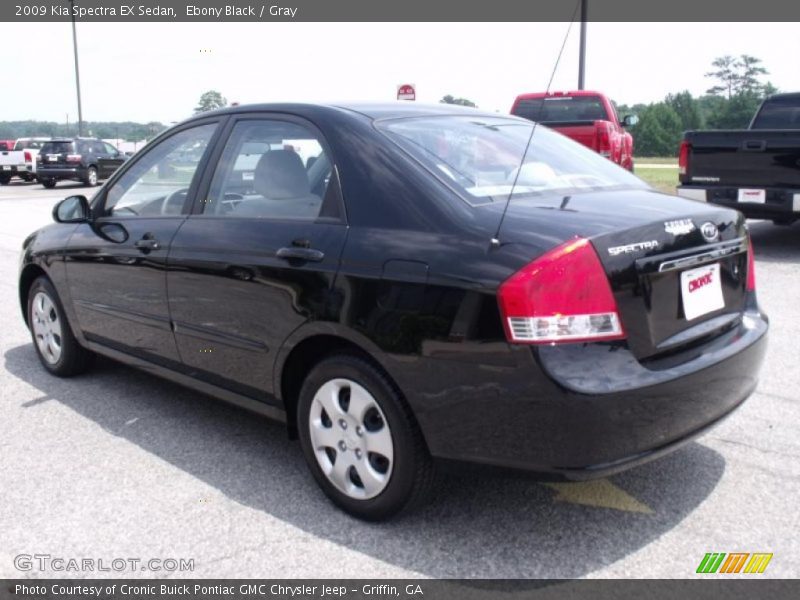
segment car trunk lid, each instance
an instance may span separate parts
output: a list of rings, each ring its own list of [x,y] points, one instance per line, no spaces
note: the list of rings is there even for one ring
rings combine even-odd
[[[585,237],[591,241],[604,269],[616,301],[630,349],[639,360],[646,360],[690,346],[699,340],[722,332],[738,321],[745,307],[747,271],[747,238],[742,217],[736,211],[641,190],[630,191],[582,193],[562,198],[515,199],[509,207],[508,226],[504,225],[504,234],[524,239],[526,229],[533,226],[532,219],[546,218],[548,229],[564,241],[574,237]]]

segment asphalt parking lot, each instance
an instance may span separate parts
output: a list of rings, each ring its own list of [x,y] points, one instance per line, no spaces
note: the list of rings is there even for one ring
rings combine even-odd
[[[20,314],[17,291],[17,265],[22,240],[34,229],[49,222],[53,202],[72,193],[87,193],[79,184],[61,183],[53,190],[16,182],[0,188],[0,400],[0,577],[63,575],[52,570],[21,572],[15,568],[15,557],[24,554],[69,558],[195,559],[193,572],[69,572],[68,576],[283,577],[527,577],[692,577],[705,552],[767,552],[775,554],[763,577],[783,578],[800,576],[800,366],[800,223],[788,228],[752,221],[760,302],[772,319],[770,346],[759,389],[742,408],[713,431],[668,457],[605,480],[584,484],[547,484],[503,474],[446,473],[439,478],[434,502],[423,510],[387,524],[364,524],[345,515],[329,503],[307,473],[298,443],[288,441],[281,426],[127,367],[103,359],[91,373],[71,380],[56,379],[41,369]]]

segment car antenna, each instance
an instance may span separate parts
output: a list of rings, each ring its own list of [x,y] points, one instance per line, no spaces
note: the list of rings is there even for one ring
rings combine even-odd
[[[516,173],[510,190],[495,234],[491,241],[493,247],[500,247],[499,234],[507,212],[514,190],[516,186],[536,130],[541,115],[545,100],[550,91],[554,77],[561,59],[565,46],[582,0],[578,0],[574,10],[555,63],[545,92],[540,101],[529,137],[520,161],[520,165]]]

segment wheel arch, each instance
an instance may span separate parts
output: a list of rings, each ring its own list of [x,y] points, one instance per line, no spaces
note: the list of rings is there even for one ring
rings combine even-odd
[[[315,365],[325,358],[335,354],[349,354],[357,356],[367,361],[381,371],[402,395],[402,391],[382,360],[378,357],[380,353],[379,349],[367,340],[355,341],[351,336],[335,331],[319,331],[312,327],[310,331],[291,336],[291,343],[284,344],[275,369],[275,393],[283,403],[286,414],[287,430],[291,439],[297,438],[296,423],[299,394],[305,377]]]
[[[49,277],[45,270],[40,266],[34,263],[30,263],[23,268],[19,278],[19,293],[20,305],[26,326],[29,326],[28,305],[28,299],[31,286],[34,280],[41,276]]]

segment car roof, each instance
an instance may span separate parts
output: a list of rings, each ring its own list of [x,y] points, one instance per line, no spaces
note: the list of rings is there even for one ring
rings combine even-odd
[[[323,111],[356,113],[373,120],[395,118],[452,115],[470,115],[515,118],[507,114],[493,113],[474,108],[442,103],[436,104],[419,103],[410,101],[396,101],[383,103],[353,102],[331,103],[321,104],[299,103],[275,103],[239,105],[198,114],[193,118],[200,118],[204,116],[243,113],[260,111],[289,112],[300,114]]]

